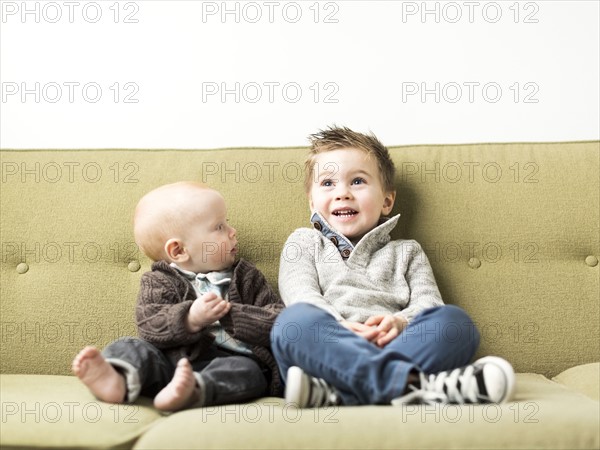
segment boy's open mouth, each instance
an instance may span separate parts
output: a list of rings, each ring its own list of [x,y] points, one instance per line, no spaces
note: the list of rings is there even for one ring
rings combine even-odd
[[[335,216],[344,218],[346,217],[350,217],[355,215],[359,213],[358,212],[350,208],[341,208],[333,211],[332,214]]]

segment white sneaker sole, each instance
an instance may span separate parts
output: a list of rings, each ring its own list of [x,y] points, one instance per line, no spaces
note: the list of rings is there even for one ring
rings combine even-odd
[[[288,405],[292,405],[298,408],[304,408],[306,401],[302,394],[306,389],[304,386],[306,377],[303,370],[299,367],[293,366],[288,369],[285,392],[285,403]]]
[[[478,365],[491,364],[497,366],[501,370],[504,375],[505,379],[505,390],[501,400],[497,403],[501,404],[505,403],[511,400],[514,394],[515,388],[515,379],[514,370],[512,366],[509,362],[502,358],[494,356],[489,356],[478,359],[474,364]]]

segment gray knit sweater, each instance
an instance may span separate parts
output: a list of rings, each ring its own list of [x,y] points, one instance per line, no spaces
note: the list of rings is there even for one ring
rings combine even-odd
[[[336,319],[363,322],[370,316],[380,314],[400,315],[410,321],[423,310],[443,304],[429,261],[420,245],[414,240],[391,240],[390,233],[398,222],[399,215],[392,217],[369,232],[354,246],[347,238],[334,230],[318,213],[315,220],[317,229],[301,228],[294,231],[287,240],[280,259],[279,285],[280,295],[287,306],[301,301],[310,303],[329,311]]]

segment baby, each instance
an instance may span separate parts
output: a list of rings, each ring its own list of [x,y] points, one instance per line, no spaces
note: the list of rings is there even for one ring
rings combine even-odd
[[[281,300],[270,288],[261,272],[252,264],[242,259],[236,262],[238,243],[235,230],[228,222],[225,201],[220,193],[201,184],[193,182],[179,182],[162,186],[146,194],[138,203],[134,218],[134,233],[136,242],[144,254],[154,261],[151,270],[142,276],[136,309],[136,321],[140,338],[124,338],[111,343],[101,353],[96,347],[86,347],[73,359],[72,370],[99,400],[113,403],[134,402],[140,394],[154,398],[154,405],[158,410],[173,411],[188,408],[248,401],[264,395],[281,395],[282,389],[278,368],[270,349],[269,334],[276,317],[283,307]]]

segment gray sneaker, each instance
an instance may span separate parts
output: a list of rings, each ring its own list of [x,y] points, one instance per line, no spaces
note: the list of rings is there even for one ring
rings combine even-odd
[[[491,403],[503,403],[509,401],[514,393],[515,383],[514,371],[510,363],[499,357],[489,356],[477,360],[471,365],[430,375],[420,374],[420,386],[408,385],[411,392],[393,400],[392,405],[399,405],[409,403],[423,403],[428,404],[441,403],[468,404]]]
[[[324,380],[307,375],[300,367],[293,366],[288,369],[285,393],[285,402],[300,408],[322,407],[336,405],[340,403],[339,397],[336,390]]]

